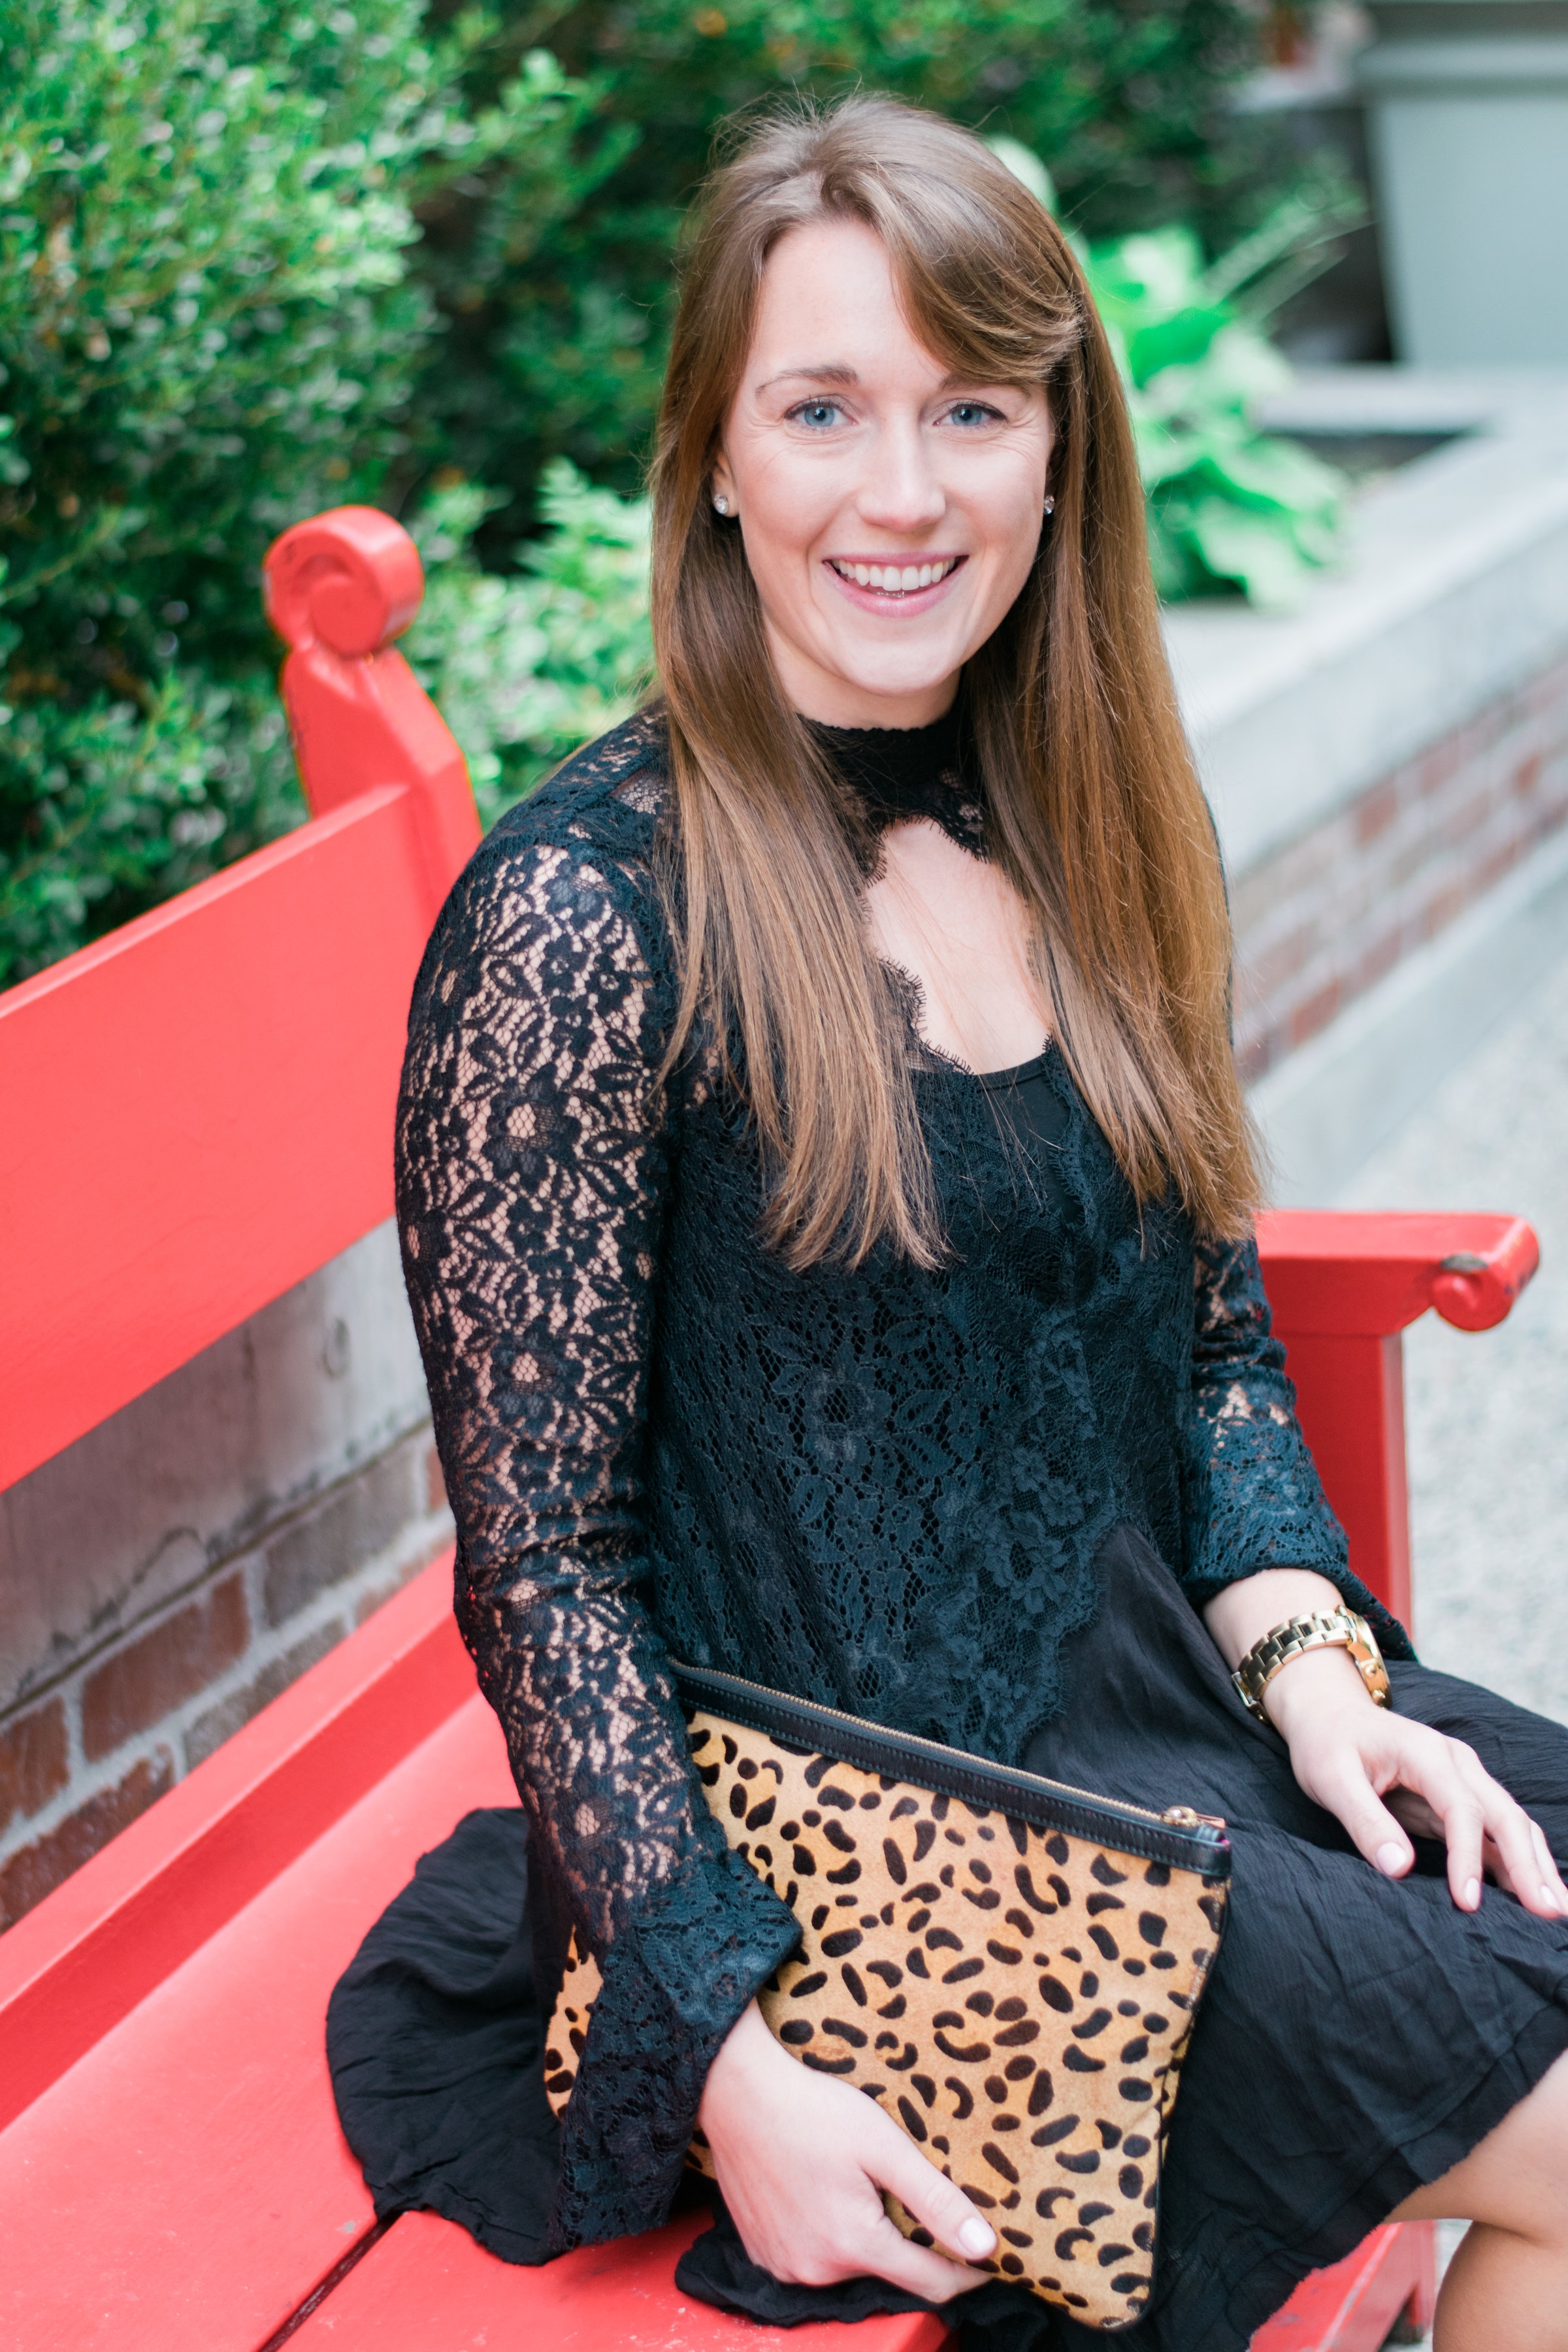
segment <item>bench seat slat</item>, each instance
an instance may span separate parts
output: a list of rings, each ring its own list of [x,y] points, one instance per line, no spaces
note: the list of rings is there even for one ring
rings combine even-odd
[[[336,2122],[321,2041],[328,1993],[374,1917],[408,1879],[415,1862],[475,1805],[515,1801],[502,1740],[492,1712],[476,1694],[202,1946],[0,2135],[0,2202],[8,2246],[26,2249],[26,2263],[6,2263],[0,2288],[0,2339],[10,2352],[256,2352],[373,2225],[370,2200]]]
[[[856,2324],[805,2324],[784,2333],[722,2314],[679,2294],[672,2278],[677,2256],[708,2222],[700,2211],[640,2238],[582,2250],[538,2269],[513,2268],[487,2253],[459,2229],[432,2214],[407,2214],[394,2225],[289,2339],[289,2352],[333,2352],[373,2346],[385,2352],[480,2352],[483,2347],[550,2347],[550,2352],[938,2352],[952,2340],[942,2320],[931,2314],[900,2315]]]

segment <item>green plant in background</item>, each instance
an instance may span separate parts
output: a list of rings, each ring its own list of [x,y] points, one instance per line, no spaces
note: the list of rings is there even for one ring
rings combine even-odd
[[[522,572],[505,577],[481,571],[471,551],[471,538],[496,494],[458,481],[437,485],[413,527],[426,569],[426,597],[402,648],[463,747],[486,825],[578,746],[631,715],[653,670],[648,618],[649,508],[646,499],[626,500],[587,483],[567,460],[558,458],[546,467],[540,503],[550,533],[522,550]]]
[[[1332,560],[1338,549],[1346,478],[1297,444],[1258,429],[1252,420],[1258,403],[1289,383],[1290,371],[1259,328],[1225,290],[1237,280],[1226,257],[1206,268],[1195,236],[1182,227],[1129,236],[1092,251],[1090,274],[1096,300],[1125,354],[1131,412],[1149,510],[1151,549],[1158,588],[1169,601],[1238,585],[1255,604],[1278,610],[1297,603],[1314,570]]]
[[[453,93],[489,21],[467,16],[434,46],[422,41],[419,0],[366,0],[321,15],[235,0],[0,0],[0,985],[51,960],[256,845],[301,814],[270,677],[276,652],[259,612],[259,558],[275,531],[300,515],[353,498],[378,498],[414,445],[419,363],[439,328],[430,292],[409,272],[414,200],[447,177],[507,156],[514,190],[536,189],[542,212],[574,201],[595,165],[578,155],[589,100],[547,58],[526,61],[494,105],[469,117]]]
[[[1237,115],[1227,101],[1232,84],[1257,61],[1258,22],[1246,0],[500,0],[499,37],[474,48],[463,85],[476,109],[488,105],[521,51],[542,42],[587,89],[620,144],[613,164],[574,208],[538,226],[514,192],[512,150],[415,202],[425,236],[414,263],[439,305],[448,333],[421,378],[420,406],[439,426],[440,454],[471,478],[511,490],[514,503],[481,526],[480,547],[498,564],[530,524],[542,464],[560,453],[624,494],[637,489],[649,441],[673,306],[672,268],[684,210],[710,158],[714,138],[744,110],[799,89],[825,98],[858,87],[892,91],[985,129],[1005,127],[1051,160],[1065,203],[1096,236],[1184,218],[1213,246],[1257,219],[1279,166],[1257,118]]]
[[[1331,188],[1289,198],[1256,231],[1210,265],[1193,229],[1176,226],[1093,244],[1072,238],[1123,373],[1149,510],[1151,551],[1158,589],[1168,601],[1240,587],[1253,604],[1276,610],[1296,604],[1314,570],[1333,559],[1338,544],[1346,478],[1295,443],[1260,430],[1252,420],[1258,403],[1290,382],[1290,371],[1264,331],[1264,320],[1334,252],[1334,239],[1359,218],[1343,192]],[[1058,203],[1050,173],[1034,153],[1005,136],[991,142],[1000,157],[1053,212]]]
[[[723,117],[791,88],[889,87],[978,123],[1002,119],[1057,161],[1065,194],[1096,236],[1184,216],[1209,236],[1257,216],[1265,179],[1225,96],[1253,54],[1247,0],[0,0],[0,986],[35,970],[272,836],[302,814],[271,678],[277,653],[259,614],[259,560],[273,533],[306,512],[360,498],[404,514],[425,546],[430,590],[409,650],[468,749],[488,814],[632,703],[648,663],[645,509],[637,496],[663,362],[681,213]],[[1261,559],[1227,572],[1199,460],[1239,479],[1241,461],[1173,403],[1142,431],[1164,576],[1175,587],[1222,576],[1266,585]],[[1163,294],[1130,263],[1119,289],[1132,352]],[[1218,331],[1182,363],[1217,372],[1238,350]],[[1170,364],[1133,386],[1152,417],[1175,382]]]

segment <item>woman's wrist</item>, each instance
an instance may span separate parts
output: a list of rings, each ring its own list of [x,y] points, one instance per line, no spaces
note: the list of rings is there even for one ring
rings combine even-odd
[[[711,2095],[725,2099],[735,2084],[767,2065],[778,2050],[754,1997],[734,2023],[710,2064],[699,2113],[699,2123],[706,2128],[704,2115]]]
[[[1290,1619],[1331,1610],[1342,1605],[1341,1594],[1328,1580],[1311,1570],[1263,1570],[1223,1588],[1203,1608],[1204,1620],[1228,1668],[1234,1671],[1256,1643]]]
[[[1301,1731],[1347,1706],[1375,1709],[1375,1704],[1346,1647],[1339,1646],[1308,1650],[1288,1660],[1271,1676],[1264,1691],[1261,1703],[1271,1725],[1289,1745]]]

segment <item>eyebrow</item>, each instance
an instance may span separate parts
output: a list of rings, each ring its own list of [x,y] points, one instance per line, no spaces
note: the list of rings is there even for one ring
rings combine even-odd
[[[859,381],[857,372],[846,364],[830,362],[787,369],[754,387],[758,394],[779,383],[791,381],[803,381],[831,383],[842,386],[853,385]]]
[[[783,371],[754,387],[755,395],[760,395],[778,384],[792,382],[801,382],[848,387],[858,383],[860,380],[856,370],[845,363],[828,362],[797,367]],[[950,371],[938,388],[939,394],[966,384],[974,385],[994,381],[1000,383],[1005,379],[992,380],[958,371]]]

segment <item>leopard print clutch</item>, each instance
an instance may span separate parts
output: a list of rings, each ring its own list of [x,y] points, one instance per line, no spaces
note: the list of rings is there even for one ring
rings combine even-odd
[[[1145,2310],[1152,2274],[1161,2158],[1184,2053],[1225,1922],[1230,1858],[1223,1825],[1177,1806],[1160,1815],[876,1727],[709,1670],[676,1668],[698,1772],[731,1846],[796,1913],[800,1949],[760,1990],[769,2028],[805,2067],[837,2075],[876,2099],[985,2213],[999,2234],[995,2257],[973,2266],[1015,2280],[1086,2326],[1110,2330],[1131,2325]],[[574,1941],[547,2042],[545,2090],[557,2115],[571,2094],[599,1980],[596,1964]],[[927,2245],[931,2236],[890,2197],[889,2215],[905,2234]],[[690,2160],[710,2176],[712,2166],[699,2135]]]

